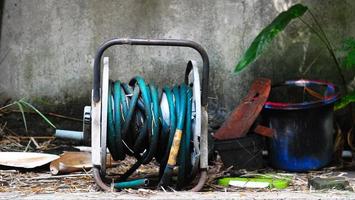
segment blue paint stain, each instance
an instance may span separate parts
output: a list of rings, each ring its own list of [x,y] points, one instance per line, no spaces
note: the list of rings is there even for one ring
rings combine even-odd
[[[314,157],[316,156],[301,154],[303,155],[295,155],[289,150],[291,145],[293,145],[294,140],[298,140],[296,139],[298,133],[293,130],[295,129],[290,129],[290,127],[287,127],[282,135],[275,135],[271,141],[271,155],[272,164],[277,168],[285,170],[290,171],[300,172],[305,171],[318,169],[328,164],[331,158],[331,153],[327,159],[323,159],[319,157]]]

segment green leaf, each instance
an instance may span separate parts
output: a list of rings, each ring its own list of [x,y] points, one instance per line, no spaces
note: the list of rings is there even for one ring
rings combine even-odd
[[[343,67],[346,68],[350,69],[355,67],[355,39],[353,38],[349,38],[344,41],[344,45],[343,50],[345,54],[345,55],[342,65],[343,63]]]
[[[239,72],[256,59],[271,42],[275,38],[279,32],[283,31],[288,24],[289,24],[291,20],[299,17],[303,15],[308,9],[307,7],[301,4],[296,4],[289,8],[288,10],[281,13],[266,27],[261,31],[253,41],[250,46],[246,51],[235,68],[235,72]]]
[[[27,106],[32,109],[38,114],[50,125],[54,128],[56,128],[54,124],[46,117],[38,110],[32,105],[23,100],[19,100],[20,103]]]
[[[27,134],[28,131],[27,124],[24,111],[23,107],[21,103],[17,101],[13,102],[17,105],[18,105],[20,111],[22,115],[24,126]]]
[[[349,52],[348,53],[345,57],[344,60],[344,67],[350,69],[354,67],[355,67],[355,50],[353,50]]]
[[[335,103],[334,110],[338,110],[343,108],[347,106],[349,104],[355,102],[355,90],[351,92],[343,97],[337,102]]]
[[[344,45],[343,49],[346,50],[348,50],[355,49],[355,38],[350,37],[350,38],[345,39],[344,41]]]

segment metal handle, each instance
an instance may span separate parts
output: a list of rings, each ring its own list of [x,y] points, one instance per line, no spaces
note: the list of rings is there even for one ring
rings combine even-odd
[[[112,39],[106,42],[100,46],[95,56],[94,65],[94,70],[93,77],[94,75],[93,90],[93,102],[100,102],[100,81],[101,59],[103,54],[105,50],[112,46],[117,45],[133,45],[156,46],[170,46],[185,47],[189,47],[194,49],[201,55],[203,63],[202,82],[202,87],[201,102],[202,106],[206,106],[207,104],[208,91],[209,75],[209,61],[207,53],[203,47],[197,43],[192,41],[187,40],[167,39],[135,39],[119,38],[115,38],[117,39]]]

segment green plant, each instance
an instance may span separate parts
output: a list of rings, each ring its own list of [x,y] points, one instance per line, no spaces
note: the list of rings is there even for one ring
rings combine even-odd
[[[347,38],[344,42],[343,47],[341,50],[342,55],[343,53],[342,62],[342,67],[345,69],[351,69],[355,68],[355,38]],[[349,92],[342,98],[337,102],[335,106],[335,110],[337,110],[341,109],[345,107],[349,104],[355,102],[355,90],[350,92]]]
[[[277,35],[279,33],[284,30],[291,21],[301,16],[306,12],[308,8],[300,4],[296,4],[288,9],[287,11],[281,13],[266,27],[258,34],[244,54],[241,58],[235,68],[235,72],[238,72],[242,70],[251,63],[255,61],[258,56],[262,54],[267,47]]]
[[[44,115],[37,109],[34,106],[27,102],[22,99],[15,101],[7,105],[0,108],[0,111],[5,110],[8,108],[9,108],[16,105],[19,109],[21,113],[24,125],[26,132],[28,132],[27,124],[25,114],[25,109],[29,109],[32,110],[44,119],[51,127],[56,128],[54,124]]]
[[[344,68],[348,68],[349,69],[354,67],[355,65],[355,39],[353,38],[349,38],[345,40],[344,43],[342,50],[345,55],[343,59],[343,63],[342,63]]]
[[[342,80],[342,86],[345,92],[345,96],[340,99],[336,104],[335,109],[340,109],[345,107],[350,103],[355,102],[355,98],[354,91],[350,92],[348,90],[345,78],[343,74],[342,68],[343,68],[337,57],[334,49],[326,34],[315,16],[307,7],[301,4],[296,4],[289,8],[288,10],[281,13],[266,27],[258,34],[249,47],[240,59],[240,60],[236,66],[234,71],[239,72],[257,59],[270,44],[277,35],[278,33],[282,32],[293,19],[298,19],[310,29],[320,40],[324,44],[331,56],[335,63],[335,67],[337,72]],[[344,47],[345,55],[344,59],[343,64],[346,68],[351,68],[355,67],[355,39],[350,39],[346,41]],[[301,17],[306,13],[308,13],[313,23],[309,23]]]

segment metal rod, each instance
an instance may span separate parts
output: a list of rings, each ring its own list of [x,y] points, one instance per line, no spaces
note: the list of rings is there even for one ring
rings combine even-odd
[[[196,185],[189,191],[194,192],[198,192],[202,189],[204,185],[207,180],[207,173],[206,169],[205,169],[201,171],[199,180],[197,184],[198,185]]]
[[[106,183],[103,182],[101,177],[100,174],[100,170],[98,168],[94,167],[93,168],[93,176],[95,181],[99,187],[105,191],[113,191],[113,189],[109,187]]]
[[[55,133],[55,137],[63,139],[67,139],[79,141],[83,141],[84,139],[84,133],[81,131],[76,131],[66,130],[56,129]]]
[[[168,46],[185,47],[189,47],[195,49],[201,55],[203,63],[202,82],[202,87],[201,102],[202,106],[206,106],[207,104],[208,91],[209,77],[209,61],[207,53],[203,47],[197,43],[192,41],[187,40],[167,39],[136,39],[120,38],[112,39],[106,42],[100,46],[95,56],[94,65],[94,70],[93,77],[94,75],[93,88],[93,101],[97,103],[100,99],[100,83],[101,59],[103,54],[105,50],[112,46],[117,45],[132,45],[155,46]]]

